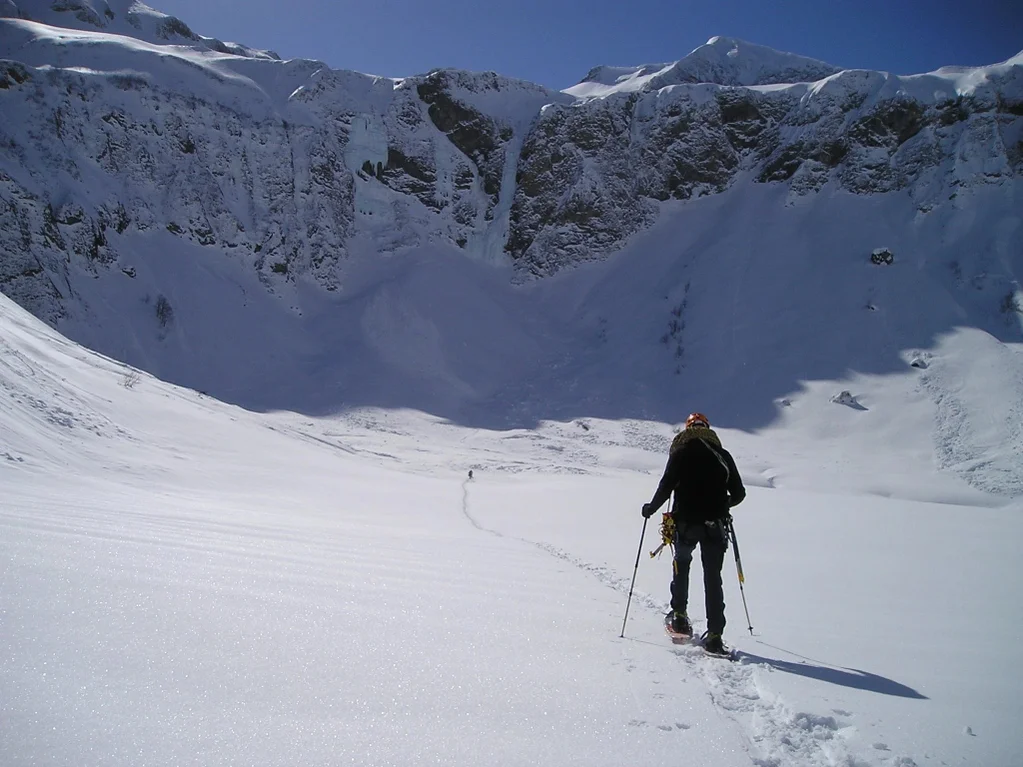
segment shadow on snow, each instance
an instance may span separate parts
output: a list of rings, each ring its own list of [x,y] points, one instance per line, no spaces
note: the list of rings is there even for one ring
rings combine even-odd
[[[837,685],[891,696],[923,700],[928,698],[916,690],[889,678],[857,669],[837,667],[822,664],[805,659],[798,661],[789,661],[767,657],[744,651],[738,651],[740,659],[747,662],[767,665],[777,670]]]

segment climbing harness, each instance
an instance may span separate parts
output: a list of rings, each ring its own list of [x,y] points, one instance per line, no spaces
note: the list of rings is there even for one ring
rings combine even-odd
[[[650,552],[650,558],[657,558],[665,547],[670,547],[673,552],[675,533],[676,529],[673,514],[669,511],[665,511],[662,516],[662,520],[660,530],[662,542],[656,549]]]

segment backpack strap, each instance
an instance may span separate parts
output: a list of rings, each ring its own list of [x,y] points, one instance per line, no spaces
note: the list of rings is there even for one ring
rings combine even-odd
[[[700,440],[715,457],[724,469],[726,477],[726,486],[730,480],[730,470],[727,462],[719,452],[711,445],[709,441],[701,438]]]

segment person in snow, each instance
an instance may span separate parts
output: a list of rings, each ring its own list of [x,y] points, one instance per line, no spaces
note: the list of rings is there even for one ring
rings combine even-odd
[[[694,413],[687,418],[684,429],[672,441],[665,470],[652,500],[641,508],[644,519],[653,516],[674,491],[675,499],[671,514],[674,524],[674,557],[671,590],[671,628],[678,633],[691,634],[692,628],[687,612],[690,567],[694,550],[699,543],[703,570],[707,620],[707,632],[704,637],[704,648],[712,652],[725,652],[722,638],[725,622],[722,570],[728,539],[729,509],[743,501],[746,492],[732,456],[722,445],[705,415]]]

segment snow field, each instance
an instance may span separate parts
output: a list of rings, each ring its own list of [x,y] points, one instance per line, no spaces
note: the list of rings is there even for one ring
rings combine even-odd
[[[1010,563],[1023,518],[1015,506],[988,508],[771,489],[752,476],[750,498],[735,511],[756,637],[747,636],[731,561],[726,562],[727,636],[744,656],[737,665],[703,657],[698,649],[668,645],[661,626],[671,562],[646,556],[657,543],[654,523],[648,526],[625,638],[619,638],[640,529],[639,507],[657,484],[664,427],[587,420],[588,450],[603,468],[549,474],[551,449],[580,424],[549,425],[525,443],[396,411],[346,420],[252,414],[145,376],[127,389],[122,366],[67,342],[3,299],[4,459],[0,464],[3,625],[3,761],[10,764],[231,764],[347,763],[660,764],[694,753],[715,764],[904,765],[956,760],[1012,765],[1019,755],[1012,733],[1019,652],[1011,641],[1021,620],[1012,608],[1021,579]],[[467,458],[509,450],[503,468],[495,461],[466,480]],[[700,625],[703,604],[696,589],[690,611]]]

